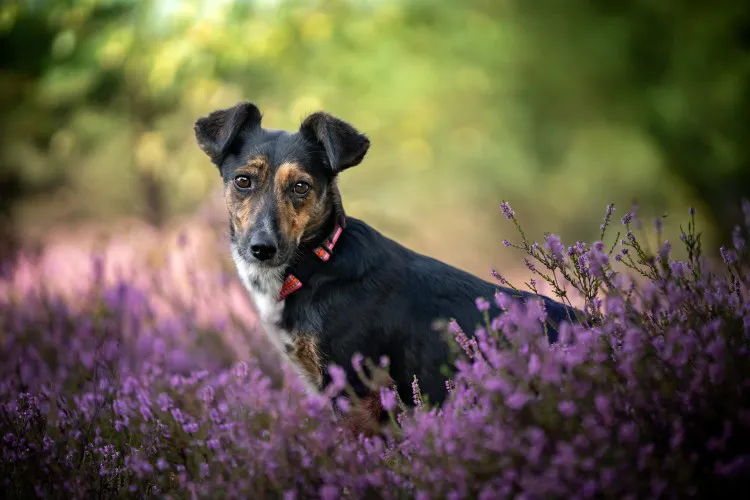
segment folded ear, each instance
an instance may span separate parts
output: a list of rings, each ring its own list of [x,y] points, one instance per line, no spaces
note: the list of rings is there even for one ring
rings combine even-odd
[[[250,102],[242,102],[230,108],[214,111],[207,116],[198,119],[194,125],[195,137],[200,148],[211,160],[215,165],[219,166],[227,153],[231,144],[243,126],[252,128],[260,126],[262,117],[258,108]]]
[[[325,150],[329,163],[334,174],[338,173],[361,162],[369,149],[370,141],[365,135],[361,134],[351,125],[324,112],[316,112],[307,117],[300,126],[300,133],[309,140],[321,144]]]

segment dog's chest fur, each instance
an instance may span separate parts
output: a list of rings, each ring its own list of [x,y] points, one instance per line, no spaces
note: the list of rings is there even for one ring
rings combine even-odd
[[[239,277],[249,293],[258,313],[261,324],[269,340],[276,348],[284,360],[290,362],[307,386],[308,390],[318,391],[320,382],[320,373],[315,365],[319,365],[319,359],[301,359],[302,353],[306,358],[312,356],[317,358],[316,346],[310,344],[308,338],[302,336],[297,332],[288,331],[281,326],[284,309],[285,301],[277,298],[283,284],[283,276],[279,271],[262,269],[247,263],[238,253],[236,247],[232,245],[232,256],[238,271]]]

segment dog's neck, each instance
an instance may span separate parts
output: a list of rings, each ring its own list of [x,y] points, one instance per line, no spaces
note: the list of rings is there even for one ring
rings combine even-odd
[[[308,232],[301,238],[301,242],[298,248],[298,254],[303,255],[307,254],[314,248],[320,245],[324,240],[330,236],[333,231],[336,224],[345,225],[346,216],[341,199],[341,197],[336,180],[331,182],[330,193],[331,200],[329,212],[321,225]]]

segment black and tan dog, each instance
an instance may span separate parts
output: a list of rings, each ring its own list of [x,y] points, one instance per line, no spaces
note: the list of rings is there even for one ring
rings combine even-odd
[[[230,217],[231,252],[240,277],[250,293],[270,340],[298,367],[302,376],[316,390],[329,383],[327,364],[334,363],[346,368],[349,380],[362,398],[371,397],[351,366],[352,356],[357,352],[374,361],[385,355],[390,359],[389,372],[403,402],[411,403],[411,383],[415,374],[423,393],[434,403],[440,404],[446,396],[445,377],[440,366],[449,365],[450,347],[433,327],[434,320],[454,318],[469,336],[483,319],[474,302],[480,295],[491,302],[497,290],[513,293],[448,265],[405,248],[359,220],[345,215],[336,181],[338,173],[361,163],[370,145],[369,139],[349,124],[326,113],[316,112],[305,119],[296,133],[262,128],[260,111],[253,104],[245,102],[198,119],[194,127],[198,144],[220,171],[225,187],[225,198]],[[559,303],[542,296],[552,324],[568,319],[571,312]],[[552,342],[557,334],[550,328]]]

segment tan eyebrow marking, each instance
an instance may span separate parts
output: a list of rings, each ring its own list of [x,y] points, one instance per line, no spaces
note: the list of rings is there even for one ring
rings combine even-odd
[[[260,181],[264,181],[270,170],[270,167],[265,156],[261,155],[259,156],[251,157],[246,164],[236,170],[235,175],[243,174],[244,173],[258,176]]]
[[[308,173],[303,170],[299,164],[291,162],[284,162],[277,170],[274,181],[274,187],[278,205],[280,229],[291,241],[299,241],[308,226],[309,221],[316,215],[316,204],[317,198],[314,191],[310,192],[296,207],[289,198],[287,190],[293,182],[304,181],[312,184],[312,180]]]

